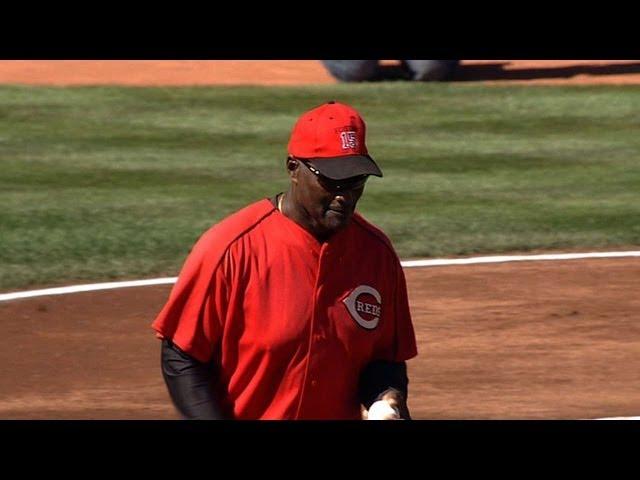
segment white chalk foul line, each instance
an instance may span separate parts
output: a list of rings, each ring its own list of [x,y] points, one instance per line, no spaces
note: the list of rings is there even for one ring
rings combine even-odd
[[[596,258],[640,257],[640,251],[624,251],[622,252],[602,252],[580,253],[501,256],[491,256],[451,259],[439,259],[407,260],[400,262],[404,268],[441,266],[462,265],[530,261],[543,261],[566,260]],[[178,277],[167,277],[155,279],[115,282],[79,285],[0,294],[0,302],[10,300],[43,296],[113,289],[168,284],[174,284]]]
[[[469,258],[451,259],[409,260],[401,262],[404,267],[443,266],[494,263],[526,261],[543,261],[566,260],[596,258],[633,257],[640,257],[640,251],[624,251],[622,252],[602,252],[580,253],[554,254],[526,255],[498,256],[473,257]]]
[[[0,294],[0,301],[5,301],[9,300],[42,296],[68,294],[73,293],[123,288],[156,285],[171,284],[176,283],[177,277],[162,278],[143,280],[127,281],[103,283],[90,284],[61,287],[10,293],[6,294]]]
[[[640,420],[640,417],[608,417],[604,418],[598,418],[594,420]]]

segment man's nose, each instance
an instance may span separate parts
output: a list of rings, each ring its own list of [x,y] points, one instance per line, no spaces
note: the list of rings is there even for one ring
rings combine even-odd
[[[335,193],[335,197],[334,197],[339,203],[349,205],[353,205],[354,195],[352,190],[345,190],[343,191],[339,191]]]

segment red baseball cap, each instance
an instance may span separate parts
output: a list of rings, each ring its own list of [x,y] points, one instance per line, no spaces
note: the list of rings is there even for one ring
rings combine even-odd
[[[329,101],[303,114],[298,120],[293,128],[288,146],[288,155],[309,161],[321,174],[331,179],[340,180],[360,175],[374,175],[382,178],[382,172],[368,153],[365,141],[366,126],[360,114],[353,108],[347,105],[333,101]]]

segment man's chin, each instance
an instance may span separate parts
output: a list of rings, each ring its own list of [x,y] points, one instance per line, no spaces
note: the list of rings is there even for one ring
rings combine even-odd
[[[340,212],[332,210],[328,210],[325,216],[325,224],[328,230],[337,230],[344,227],[348,224],[351,219],[352,215],[344,212]]]

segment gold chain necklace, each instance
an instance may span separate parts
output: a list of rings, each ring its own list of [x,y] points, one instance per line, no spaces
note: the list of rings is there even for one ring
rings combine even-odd
[[[282,207],[284,196],[284,194],[282,194],[278,200],[278,204],[277,206],[278,210],[282,213]]]

